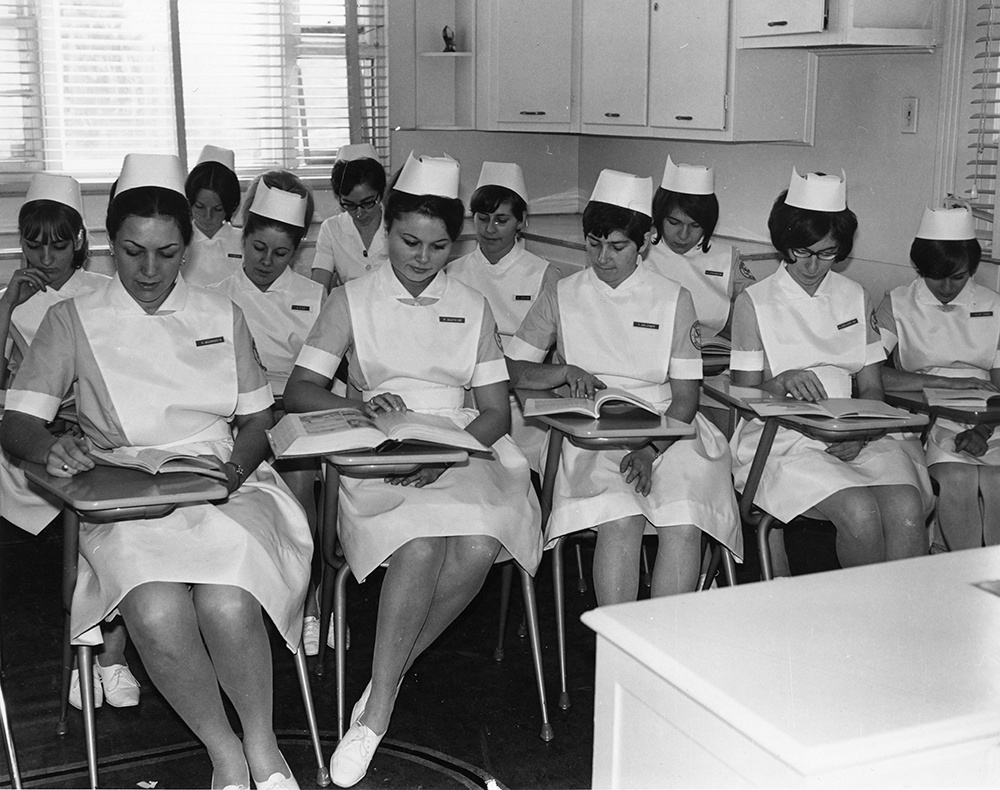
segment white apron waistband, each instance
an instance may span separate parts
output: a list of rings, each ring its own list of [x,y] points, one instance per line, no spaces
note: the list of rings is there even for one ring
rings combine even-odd
[[[376,390],[363,392],[362,397],[366,402],[377,395],[387,392],[391,392],[402,397],[407,407],[414,410],[437,409],[459,409],[464,408],[466,393],[462,387],[455,387],[408,388],[404,385],[386,387]]]
[[[672,391],[669,382],[656,384],[620,376],[598,375],[599,379],[609,387],[622,389],[637,397],[655,404],[670,401],[672,397]]]

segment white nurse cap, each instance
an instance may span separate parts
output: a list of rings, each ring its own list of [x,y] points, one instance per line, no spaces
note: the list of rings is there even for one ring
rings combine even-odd
[[[235,152],[229,149],[212,145],[205,145],[202,149],[198,159],[197,164],[201,164],[207,162],[215,162],[221,164],[235,173]]]
[[[184,187],[185,177],[179,158],[175,155],[157,154],[127,154],[124,160],[116,191],[116,196],[130,189],[142,187],[159,187],[177,192],[186,198]]]
[[[714,172],[712,168],[707,166],[684,164],[674,164],[669,154],[666,163],[660,187],[673,192],[695,195],[709,195],[714,194]]]
[[[838,212],[846,209],[846,173],[842,170],[841,177],[816,173],[808,173],[802,178],[794,167],[785,201],[785,205],[811,210],[827,212]]]
[[[393,189],[415,195],[433,195],[454,199],[458,198],[460,170],[459,163],[449,156],[437,157],[422,156],[418,158],[411,152],[401,171]]]
[[[25,199],[25,203],[41,200],[48,200],[65,205],[73,209],[83,217],[83,204],[80,185],[75,179],[69,176],[39,172],[32,177]]]
[[[527,192],[521,167],[515,163],[484,162],[481,171],[476,188],[487,186],[498,186],[506,188],[518,195],[526,204],[528,201]]]
[[[966,240],[976,238],[972,214],[968,208],[963,207],[947,209],[927,207],[924,211],[921,223],[916,234],[916,238],[931,240]]]
[[[592,194],[589,200],[606,203],[642,213],[648,217],[652,218],[652,179],[648,177],[642,178],[631,174],[604,168],[600,174]]]
[[[250,212],[256,215],[276,220],[297,227],[305,227],[305,218],[307,207],[307,197],[271,187],[261,178],[258,183]]]
[[[337,156],[335,161],[353,161],[364,158],[369,158],[381,163],[377,152],[373,145],[369,143],[356,143],[341,146],[338,150]]]

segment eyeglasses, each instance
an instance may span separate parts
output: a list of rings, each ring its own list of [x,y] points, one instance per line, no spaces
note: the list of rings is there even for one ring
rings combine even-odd
[[[373,197],[368,199],[364,200],[359,203],[355,203],[343,200],[339,201],[340,205],[344,211],[351,212],[359,210],[369,210],[375,207],[379,202],[379,197]]]
[[[821,261],[833,261],[837,259],[838,255],[838,251],[834,251],[826,250],[817,252],[806,248],[798,248],[789,250],[792,257],[797,260],[801,260],[813,257]]]

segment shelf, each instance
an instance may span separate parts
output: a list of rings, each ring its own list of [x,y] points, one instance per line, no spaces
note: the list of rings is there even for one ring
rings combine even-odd
[[[428,57],[455,58],[472,57],[474,53],[466,51],[456,52],[445,52],[422,52],[418,53],[418,57]]]

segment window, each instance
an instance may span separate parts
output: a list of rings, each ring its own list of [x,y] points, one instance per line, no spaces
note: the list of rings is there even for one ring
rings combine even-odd
[[[95,177],[116,174],[124,154],[132,151],[178,153],[193,165],[202,146],[209,143],[234,149],[238,169],[252,174],[273,166],[327,173],[340,145],[353,141],[371,141],[385,158],[388,153],[384,0],[0,0],[0,169],[7,171],[48,169]]]

